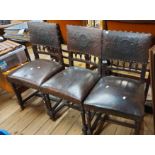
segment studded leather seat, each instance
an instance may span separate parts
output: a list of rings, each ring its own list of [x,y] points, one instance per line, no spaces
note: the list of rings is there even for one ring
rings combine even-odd
[[[53,62],[49,60],[39,59],[28,63],[9,75],[8,77],[9,81],[17,84],[24,85],[27,87],[33,88],[35,89],[39,89],[40,85],[52,76],[63,69],[63,66],[56,62]]]
[[[8,78],[10,82],[11,82],[22,85],[26,85],[27,87],[34,88],[38,89],[40,85],[53,75],[63,69],[62,60],[60,59],[58,60],[59,62],[41,59],[38,60],[39,56],[39,53],[44,54],[44,53],[50,55],[50,54],[61,57],[61,48],[60,41],[58,33],[58,29],[56,24],[41,23],[35,22],[32,22],[28,23],[30,34],[30,42],[31,40],[33,50],[36,60],[32,61],[27,64],[22,66],[22,67],[11,74],[10,74]]]
[[[144,105],[141,103],[144,103],[145,98],[144,94],[145,84],[137,80],[127,78],[112,76],[108,76],[100,79],[91,92],[85,101],[84,104],[89,106],[91,107],[95,107],[101,110],[106,112],[108,109],[108,112],[111,111],[111,114],[115,114],[115,112],[122,114],[127,114],[133,116],[133,115],[136,116],[140,117],[144,115]]]
[[[95,29],[86,27],[76,26],[72,26],[68,25],[67,28],[68,36],[67,41],[69,56],[69,67],[53,76],[46,82],[41,85],[41,91],[45,94],[51,94],[65,99],[71,102],[81,104],[85,98],[99,79],[100,75],[99,70],[93,71],[92,70],[73,66],[74,65],[74,61],[79,61],[87,63],[91,63],[91,60],[82,59],[82,54],[91,57],[91,55],[93,55],[100,58],[101,56],[101,49],[102,31],[98,29]],[[76,57],[79,53],[80,57],[78,58]],[[75,53],[75,57],[71,54]],[[52,107],[51,106],[51,111],[53,111]]]
[[[99,74],[93,71],[86,69],[75,67],[70,67],[58,73],[46,82],[41,86],[41,90],[42,92],[52,94],[58,96],[62,98],[64,97],[70,101],[72,101],[75,103],[81,103],[87,95],[94,85],[95,85],[99,78]]]

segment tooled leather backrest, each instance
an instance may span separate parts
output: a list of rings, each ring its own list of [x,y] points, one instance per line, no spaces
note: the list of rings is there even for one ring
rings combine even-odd
[[[101,68],[101,62],[100,64],[101,59],[101,55],[102,37],[102,31],[98,29],[79,26],[75,26],[67,25],[67,34],[68,32],[67,38],[67,42],[69,54],[69,65],[71,66],[76,65],[76,61],[84,63],[86,68],[91,69],[98,69],[98,72]]]
[[[148,59],[148,50],[150,46],[151,40],[151,34],[139,33],[126,32],[116,31],[103,31],[103,58],[109,58],[122,60],[127,61],[133,61],[141,63],[147,63]]]
[[[101,57],[101,47],[102,31],[98,29],[94,28],[91,28],[79,26],[75,26],[67,25],[67,34],[68,32],[67,40],[68,50],[72,51],[83,52],[86,54],[91,54],[98,57]]]
[[[110,60],[111,66],[114,61],[115,63],[115,67],[118,69],[117,67],[120,65],[119,61],[123,62],[122,63],[122,70],[124,69],[126,70],[133,71],[134,69],[139,71],[142,70],[144,71],[144,67],[138,68],[138,63],[143,64],[141,65],[146,65],[148,61],[148,51],[151,44],[151,34],[139,33],[128,32],[114,31],[105,31],[104,29],[103,34],[103,39],[102,46],[103,44],[102,51],[102,56],[103,60],[108,59],[106,60]],[[128,68],[125,63],[126,62],[128,62],[129,63]]]
[[[54,24],[51,24],[43,22],[28,22],[28,26],[30,35],[30,42],[33,44],[45,45],[50,46],[57,49],[57,48],[61,48],[60,44],[60,40],[58,32],[58,25],[53,23]]]
[[[33,51],[36,59],[40,58],[39,57],[39,54],[43,54],[50,55],[51,59],[54,61],[55,61],[59,62],[63,64],[63,60],[61,47],[61,43],[60,32],[58,28],[59,28],[57,24],[51,24],[43,22],[28,22],[28,26],[30,35],[30,41],[32,44]]]

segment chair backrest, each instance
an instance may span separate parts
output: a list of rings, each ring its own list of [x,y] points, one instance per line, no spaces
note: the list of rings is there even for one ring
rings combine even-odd
[[[141,79],[145,79],[146,68],[147,68],[149,48],[151,44],[151,34],[139,33],[128,32],[114,31],[105,31],[104,29],[103,33],[102,54],[102,66],[104,70],[107,69],[107,70],[116,71],[114,70],[121,71],[127,71],[130,75],[130,73],[134,73],[139,74],[139,78]]]
[[[81,62],[85,63],[87,68],[98,68],[100,71],[101,67],[101,54],[102,36],[102,31],[98,29],[79,26],[75,26],[67,25],[67,34],[68,32],[67,39],[67,43],[69,55],[69,64],[70,66],[74,65],[74,62]]]
[[[53,23],[54,24],[50,24],[45,22],[28,22],[28,27],[30,35],[30,41],[32,45],[33,51],[36,59],[40,58],[39,57],[39,54],[43,54],[50,55],[51,59],[52,59],[58,62],[63,63],[62,51],[61,48],[60,33],[58,27],[58,25]]]

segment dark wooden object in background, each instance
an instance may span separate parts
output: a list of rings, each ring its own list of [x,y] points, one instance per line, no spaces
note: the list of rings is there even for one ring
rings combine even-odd
[[[150,75],[151,81],[152,95],[152,102],[153,116],[154,130],[154,135],[155,133],[155,46],[153,46],[150,50]]]
[[[125,31],[131,32],[130,31],[134,32],[138,32],[151,33],[153,37],[152,45],[153,44],[155,44],[155,20],[105,20],[104,23],[104,29],[107,30]]]

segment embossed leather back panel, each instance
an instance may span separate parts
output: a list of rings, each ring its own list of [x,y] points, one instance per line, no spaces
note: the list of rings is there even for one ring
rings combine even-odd
[[[101,51],[102,35],[102,31],[98,29],[94,28],[91,28],[79,26],[75,26],[67,25],[67,30],[68,34],[67,39],[68,49],[71,51],[84,52],[86,54],[91,54],[95,56],[101,57]]]
[[[49,46],[53,48],[59,49],[61,48],[60,44],[60,40],[58,30],[58,25],[56,24],[51,24],[43,22],[40,23],[36,22],[28,22],[28,24],[30,35],[30,41],[32,44],[36,44]]]
[[[103,59],[114,59],[126,61],[130,61],[142,63],[147,63],[148,59],[148,50],[151,44],[151,34],[139,33],[126,32],[116,31],[105,31],[104,29],[103,34],[103,42],[102,55]]]

